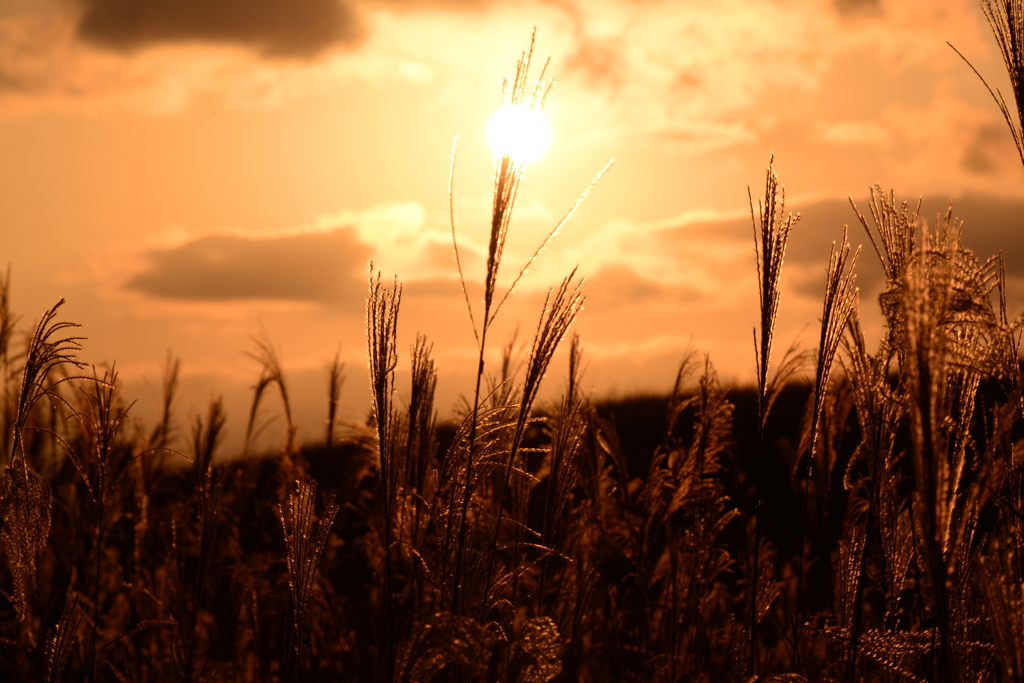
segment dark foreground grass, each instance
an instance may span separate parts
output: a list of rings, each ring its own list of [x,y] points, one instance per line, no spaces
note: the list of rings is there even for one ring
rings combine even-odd
[[[506,355],[489,366],[488,333],[507,296],[499,270],[522,164],[503,156],[495,165],[495,195],[482,307],[468,304],[479,350],[474,392],[452,424],[439,424],[434,406],[437,372],[430,343],[420,336],[408,355],[412,369],[407,406],[394,401],[402,287],[371,276],[367,304],[368,356],[373,402],[368,424],[342,428],[332,420],[343,380],[338,360],[329,368],[325,442],[302,446],[294,437],[286,379],[270,342],[259,337],[253,356],[261,363],[243,458],[219,452],[225,414],[218,399],[186,429],[177,429],[173,409],[180,365],[168,359],[162,420],[148,433],[131,428],[114,369],[98,374],[81,363],[78,330],[60,319],[59,304],[43,316],[20,354],[14,354],[9,275],[0,281],[3,473],[0,483],[0,681],[502,681],[1015,681],[1024,678],[1024,377],[1020,363],[1021,321],[1008,313],[1002,257],[981,261],[960,245],[960,224],[950,212],[929,225],[913,208],[878,189],[859,220],[887,277],[879,305],[887,325],[877,348],[868,350],[860,327],[853,255],[846,240],[834,249],[824,276],[820,344],[815,354],[772,351],[787,236],[796,225],[771,166],[760,202],[751,201],[760,295],[759,325],[755,331],[756,385],[748,389],[723,388],[709,357],[684,357],[670,397],[591,405],[582,389],[583,346],[572,336],[566,385],[558,403],[538,405],[538,390],[584,299],[574,272],[548,293],[521,374]],[[1012,1],[984,4],[1012,73],[1021,62],[1024,9]],[[248,454],[257,406],[278,396],[289,434],[281,453]],[[504,95],[508,103],[541,107],[548,88],[527,81],[530,53],[525,53]],[[1019,141],[1010,107],[996,96]]]

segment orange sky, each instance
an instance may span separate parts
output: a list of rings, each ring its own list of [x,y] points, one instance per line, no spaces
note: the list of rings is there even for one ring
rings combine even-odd
[[[140,418],[153,414],[162,364],[169,349],[182,359],[185,380],[179,418],[199,412],[212,392],[226,394],[237,439],[255,371],[248,336],[263,329],[281,351],[305,439],[318,438],[325,412],[323,368],[339,347],[347,364],[346,417],[360,420],[368,407],[364,373],[363,300],[368,260],[405,284],[401,350],[421,331],[433,339],[441,374],[442,413],[467,389],[474,343],[452,258],[447,203],[448,156],[454,135],[461,135],[455,182],[455,217],[468,278],[479,282],[490,206],[490,157],[483,134],[507,76],[536,26],[538,57],[550,56],[555,85],[547,104],[555,135],[547,155],[530,166],[520,192],[506,259],[511,274],[611,156],[617,163],[525,278],[503,315],[494,350],[519,326],[525,342],[546,290],[576,265],[587,280],[587,305],[578,322],[596,394],[669,389],[675,365],[687,347],[710,352],[723,377],[750,380],[757,293],[745,188],[758,192],[771,152],[794,209],[806,217],[793,233],[777,345],[813,345],[828,246],[855,217],[844,198],[863,199],[875,182],[909,200],[924,196],[927,216],[945,208],[951,198],[966,223],[964,240],[984,257],[1003,247],[1011,277],[1024,284],[1018,224],[1024,216],[1024,174],[998,111],[974,74],[945,43],[951,42],[1005,92],[1006,79],[984,17],[973,0],[722,0],[718,2],[627,0],[210,0],[200,4],[166,0],[0,0],[0,262],[11,263],[15,306],[26,325],[62,296],[68,300],[64,316],[83,325],[85,361],[117,364]],[[877,282],[873,253],[863,253],[862,310],[872,310]],[[554,390],[563,380],[559,365],[548,379]]]

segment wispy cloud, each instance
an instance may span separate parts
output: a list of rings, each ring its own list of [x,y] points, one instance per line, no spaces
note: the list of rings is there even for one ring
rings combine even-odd
[[[888,131],[875,121],[865,121],[842,121],[820,125],[820,136],[822,141],[844,145],[858,145],[879,146],[884,145],[890,141],[890,137]]]

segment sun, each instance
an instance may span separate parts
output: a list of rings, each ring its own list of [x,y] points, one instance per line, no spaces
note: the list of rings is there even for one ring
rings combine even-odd
[[[541,109],[524,104],[505,104],[492,114],[487,127],[487,138],[493,152],[498,157],[508,155],[516,162],[524,164],[534,161],[544,154],[550,144],[552,132],[549,120]]]

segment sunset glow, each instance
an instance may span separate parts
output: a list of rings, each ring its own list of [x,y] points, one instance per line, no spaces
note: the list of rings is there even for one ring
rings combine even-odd
[[[581,0],[0,0],[0,670],[8,681],[260,681],[717,682],[762,681],[880,683],[898,678],[949,683],[1024,680],[1024,333],[1024,0],[722,0],[715,2]]]
[[[466,277],[486,267],[494,153],[533,163],[520,191],[502,275],[513,276],[609,157],[617,163],[515,288],[491,337],[497,345],[534,324],[548,288],[574,268],[587,280],[587,306],[576,324],[590,360],[585,382],[599,395],[670,391],[680,355],[689,347],[710,351],[721,376],[742,384],[754,377],[749,338],[757,299],[747,187],[756,191],[772,151],[794,210],[804,214],[787,253],[777,339],[810,344],[830,245],[849,223],[851,242],[869,244],[846,198],[852,195],[866,216],[868,189],[876,183],[914,204],[920,195],[930,220],[953,200],[968,243],[983,257],[1004,250],[1011,297],[1024,300],[1024,254],[1015,254],[1016,214],[1024,215],[1024,174],[1001,113],[950,42],[1003,94],[1011,91],[995,41],[975,0],[828,0],[726,0],[722,3],[551,2],[380,2],[341,0],[226,2],[16,0],[0,4],[0,274],[12,267],[12,307],[25,329],[59,299],[87,338],[85,360],[99,364],[116,361],[136,418],[150,420],[161,411],[157,388],[168,351],[182,359],[181,420],[204,412],[211,392],[225,395],[232,448],[243,440],[253,378],[249,335],[262,328],[280,349],[301,438],[318,435],[324,422],[321,367],[340,349],[349,377],[339,400],[353,423],[366,420],[365,335],[366,262],[404,283],[400,350],[422,332],[436,345],[439,413],[446,416],[474,384],[460,362],[477,349],[451,251],[450,215],[454,215]],[[859,282],[864,302],[876,300],[883,276],[865,249]],[[461,134],[451,205],[448,190],[452,136]],[[514,70],[535,32],[535,48],[517,89]],[[865,324],[878,333],[882,322],[865,314]]]
[[[536,160],[544,154],[550,144],[552,132],[549,120],[542,110],[523,104],[518,105],[505,105],[498,109],[490,118],[487,129],[488,142],[495,156],[509,155],[517,162],[526,164]]]

